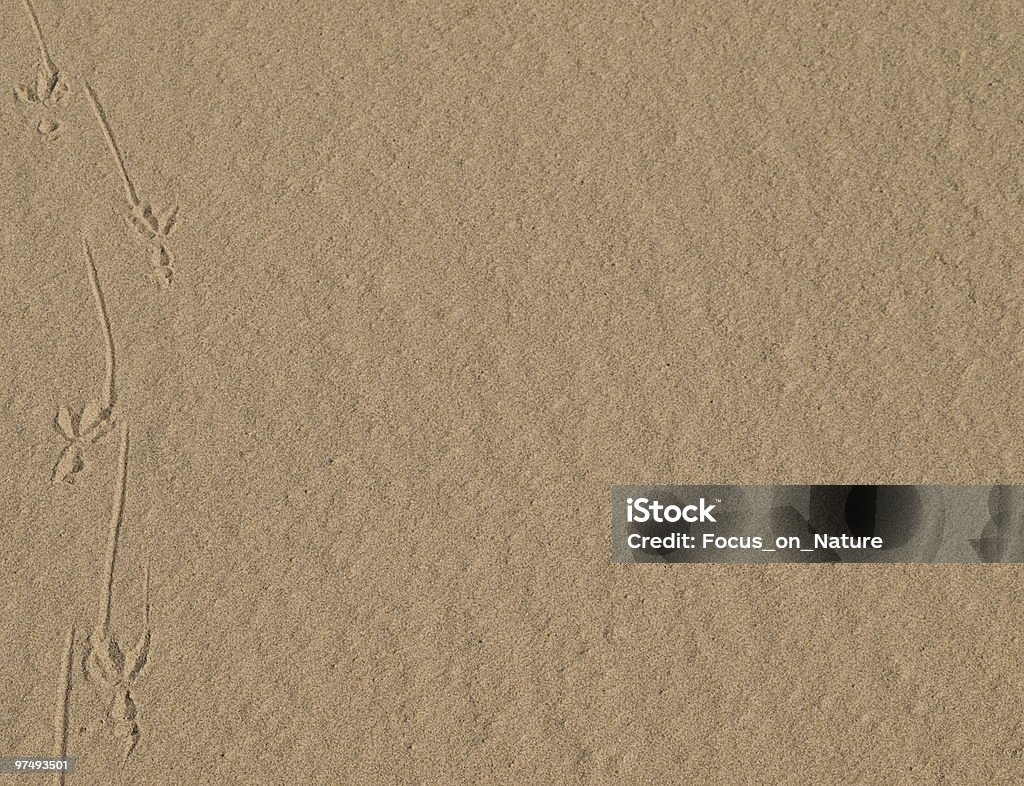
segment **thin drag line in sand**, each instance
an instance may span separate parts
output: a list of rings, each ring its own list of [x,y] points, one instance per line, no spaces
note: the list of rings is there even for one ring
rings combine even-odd
[[[122,182],[127,200],[132,208],[139,207],[139,200],[134,186],[127,171],[122,153],[114,138],[111,126],[104,110],[93,88],[87,80],[83,80],[94,115],[99,123],[107,145],[116,163]]]
[[[30,19],[37,41],[40,52],[41,63],[48,76],[52,77],[57,73],[57,69],[49,53],[48,47],[44,38],[38,16],[32,4],[31,0],[23,0],[23,5]]]
[[[87,268],[94,301],[99,321],[104,334],[105,344],[106,377],[105,382],[104,396],[107,411],[112,410],[115,402],[115,351],[110,320],[91,249],[87,241],[83,238],[82,242],[87,264]]]
[[[72,687],[71,680],[75,629],[72,624],[67,631],[61,669],[61,674],[58,686],[58,706],[55,715],[55,738],[53,755],[55,759],[67,759],[69,715],[70,711],[70,700]],[[58,786],[63,786],[65,782],[65,773],[62,769],[54,772],[54,783]]]
[[[111,515],[105,576],[101,589],[101,598],[98,621],[98,627],[104,638],[108,635],[112,606],[112,594],[115,564],[126,501],[129,436],[127,420],[122,420],[120,430],[119,467],[119,477],[115,490],[114,502]]]

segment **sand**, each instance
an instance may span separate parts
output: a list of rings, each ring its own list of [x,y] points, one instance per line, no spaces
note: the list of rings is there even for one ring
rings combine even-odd
[[[0,136],[0,308],[2,333],[0,754],[75,756],[69,784],[996,784],[1023,780],[1019,629],[1024,590],[1017,566],[779,565],[612,565],[609,547],[611,485],[633,483],[1022,483],[1021,163],[1024,7],[1013,2],[600,4],[66,2],[34,0],[44,51],[24,1],[10,0],[4,10]]]

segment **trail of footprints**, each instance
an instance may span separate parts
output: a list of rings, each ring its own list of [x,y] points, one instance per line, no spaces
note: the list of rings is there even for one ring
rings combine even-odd
[[[105,566],[100,586],[96,624],[84,643],[84,653],[79,660],[82,674],[95,691],[104,708],[103,721],[121,747],[121,764],[126,764],[141,737],[134,692],[148,661],[151,638],[150,572],[148,564],[144,571],[143,624],[139,633],[130,644],[125,644],[112,628],[113,592],[118,552],[123,530],[128,489],[130,432],[127,416],[116,411],[117,400],[115,383],[116,357],[111,325],[92,252],[88,242],[83,239],[82,247],[97,313],[105,337],[106,375],[100,395],[87,402],[80,412],[74,412],[64,404],[58,408],[54,424],[66,443],[53,470],[53,484],[73,483],[83,468],[85,452],[116,429],[119,439],[118,462],[108,532]],[[61,758],[67,755],[68,719],[76,642],[73,626],[68,632],[57,716],[60,720],[55,735],[55,747],[62,751]],[[63,784],[64,773],[56,773],[56,783]]]
[[[151,276],[165,290],[172,286],[174,273],[174,255],[169,244],[169,239],[177,223],[177,205],[162,210],[154,207],[152,203],[140,198],[126,168],[123,152],[117,143],[107,114],[94,88],[83,77],[81,84],[105,143],[113,159],[124,190],[128,211],[124,218],[126,223],[147,245],[150,251]],[[39,137],[48,142],[55,142],[61,137],[63,126],[64,108],[71,100],[73,91],[52,59],[32,0],[22,0],[37,41],[39,58],[33,80],[14,87],[14,96],[18,102],[34,109],[33,117]]]
[[[105,373],[99,392],[80,406],[58,405],[54,425],[64,442],[51,473],[51,482],[58,487],[79,482],[87,462],[115,431],[118,436],[118,462],[111,508],[104,573],[101,577],[96,624],[83,642],[77,637],[75,625],[67,627],[57,685],[57,706],[54,716],[54,757],[68,756],[71,697],[77,677],[83,677],[95,692],[103,707],[102,722],[120,747],[122,767],[129,759],[142,736],[135,696],[149,661],[151,640],[150,566],[144,568],[141,629],[126,642],[111,626],[117,556],[123,530],[128,487],[130,433],[127,417],[119,406],[116,383],[116,349],[110,315],[93,249],[83,236],[81,252],[97,319],[103,338]],[[178,213],[175,205],[161,211],[140,198],[126,167],[123,153],[117,142],[109,118],[93,86],[81,78],[82,90],[73,90],[51,56],[33,0],[21,0],[38,46],[39,57],[33,78],[13,88],[16,101],[23,105],[41,140],[48,143],[59,141],[64,129],[65,113],[77,93],[84,93],[119,175],[128,211],[124,217],[127,226],[148,244],[153,277],[164,290],[172,286],[175,260],[168,241],[177,224]],[[64,772],[55,772],[54,783],[64,784]]]

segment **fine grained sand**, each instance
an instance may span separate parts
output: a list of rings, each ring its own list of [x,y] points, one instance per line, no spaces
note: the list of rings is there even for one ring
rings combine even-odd
[[[1021,573],[1016,567],[612,566],[608,547],[612,483],[1021,483],[1023,8],[1019,3],[890,3],[501,4],[81,2],[34,1],[48,56],[41,52],[24,2],[7,0],[0,58],[0,312],[2,319],[0,754],[75,755],[74,784],[562,784],[985,784],[1021,782]]]

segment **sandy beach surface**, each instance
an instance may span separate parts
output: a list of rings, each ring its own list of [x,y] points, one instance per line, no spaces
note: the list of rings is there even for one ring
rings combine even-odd
[[[0,393],[0,755],[76,758],[66,784],[1012,784],[1024,781],[1020,628],[1024,588],[1017,566],[781,565],[612,565],[609,550],[611,485],[631,483],[1022,483],[1023,5],[871,2],[415,3],[5,0],[0,55]],[[61,775],[2,776],[0,783],[61,782]]]

